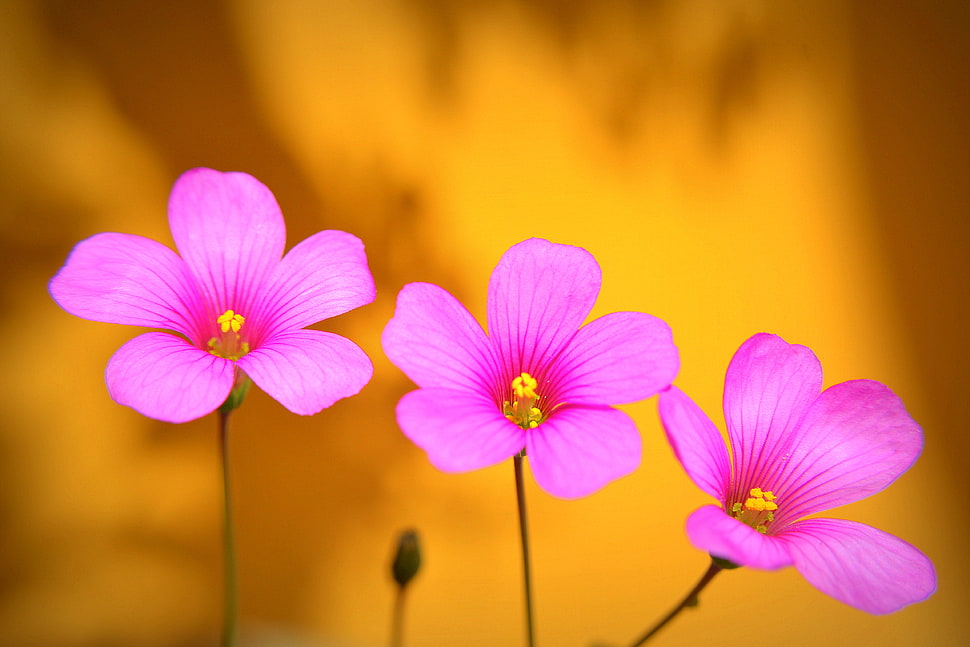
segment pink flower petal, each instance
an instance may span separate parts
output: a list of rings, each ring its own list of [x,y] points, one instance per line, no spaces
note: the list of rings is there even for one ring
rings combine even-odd
[[[373,374],[373,365],[364,351],[351,341],[336,334],[316,330],[305,329],[280,333],[249,353],[239,358],[237,365],[264,391],[293,413],[304,415],[312,415],[332,405],[338,400],[355,395],[368,383]]]
[[[791,435],[783,462],[779,463],[773,487],[780,507],[775,522],[780,525],[807,515],[862,499],[885,488],[914,463],[921,451],[923,440],[921,429],[908,414],[899,398],[883,384],[869,380],[857,380],[838,384],[826,390],[807,412],[801,423]]]
[[[687,520],[686,531],[691,542],[697,548],[738,565],[765,570],[773,570],[792,565],[793,561],[788,551],[786,543],[773,536],[764,534],[728,515],[719,506],[709,505],[696,510]]]
[[[787,451],[789,434],[821,391],[822,376],[820,363],[811,350],[803,346],[787,343],[778,336],[761,333],[753,336],[739,348],[728,367],[724,392],[724,411],[736,468],[735,480],[743,488],[771,486],[764,484]]]
[[[727,498],[731,474],[730,462],[724,440],[715,425],[693,401],[676,386],[671,386],[659,395],[659,412],[666,434],[675,454],[694,483],[705,492],[723,503]]]
[[[250,175],[242,173],[224,173],[203,167],[185,172],[175,183],[169,199],[169,222],[177,248],[199,283],[210,306],[216,309],[209,315],[215,317],[231,308],[249,318],[256,298],[282,256],[285,240],[285,226],[278,204],[269,189]]]
[[[787,543],[797,569],[810,583],[824,593],[848,605],[873,614],[887,614],[928,598],[936,590],[936,574],[931,561],[919,550],[897,537],[861,523],[834,519],[810,519],[798,523],[785,530],[778,538]]]
[[[583,326],[545,377],[561,386],[556,399],[564,403],[603,405],[628,403],[648,398],[670,384],[679,370],[679,358],[669,327],[661,320],[648,314],[636,312],[619,312],[606,315]]]
[[[480,325],[456,298],[436,285],[425,283],[413,283],[405,286],[398,295],[395,313],[382,332],[382,344],[387,357],[418,386],[456,389],[475,388],[498,399],[492,391],[495,387],[496,364],[491,347]]]
[[[265,335],[270,336],[279,331],[303,328],[315,323],[344,313],[373,301],[375,297],[374,281],[368,267],[363,244],[356,236],[340,231],[322,231],[302,241],[289,251],[277,267],[259,305],[254,308],[254,319],[266,326]]]
[[[527,454],[531,470],[538,484],[552,495],[563,498],[578,498],[592,493],[614,480],[633,472],[640,465],[642,449],[640,436],[634,423],[625,412],[606,407],[568,407],[557,411],[547,420],[527,432]]]
[[[181,423],[201,417],[215,410],[226,400],[234,381],[234,369],[231,361],[218,357],[191,345],[181,338],[171,334],[159,332],[148,332],[125,343],[111,358],[106,369],[106,380],[109,393],[117,403],[131,407],[145,416],[173,423]]]
[[[510,384],[512,379],[523,371],[533,371],[549,362],[575,334],[591,310],[599,291],[601,280],[600,268],[591,254],[582,248],[552,243],[546,240],[533,238],[514,245],[503,256],[491,276],[488,298],[488,325],[489,335],[505,363],[501,380],[503,384]]]
[[[49,287],[52,297],[65,310],[79,317],[101,322],[163,328],[179,332],[193,339],[197,339],[196,326],[197,317],[204,309],[199,292],[184,262],[172,250],[157,242],[140,236],[117,233],[102,233],[82,241],[75,246],[65,265],[51,281]]]
[[[473,391],[441,388],[423,388],[403,395],[396,408],[398,422],[404,434],[420,448],[426,452],[431,463],[440,470],[448,472],[462,472],[490,466],[512,457],[522,449],[525,443],[525,431],[508,421],[489,398]]]

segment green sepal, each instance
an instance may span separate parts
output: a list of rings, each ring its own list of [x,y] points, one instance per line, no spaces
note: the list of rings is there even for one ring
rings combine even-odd
[[[224,415],[239,407],[242,403],[248,391],[251,381],[246,375],[233,386],[229,395],[223,404],[219,408],[220,413]]]
[[[718,566],[722,569],[727,570],[731,570],[736,569],[741,567],[741,565],[735,564],[726,559],[711,555],[712,561]]]

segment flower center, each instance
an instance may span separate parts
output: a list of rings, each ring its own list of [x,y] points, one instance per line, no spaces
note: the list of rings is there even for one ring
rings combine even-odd
[[[506,418],[524,429],[536,428],[545,418],[542,412],[536,405],[540,397],[537,393],[538,382],[528,373],[523,372],[512,381],[512,393],[510,399],[505,401],[503,405],[503,412]]]
[[[211,354],[231,360],[237,360],[250,351],[249,343],[244,340],[240,332],[245,322],[244,317],[230,309],[218,317],[216,321],[220,328],[220,333],[210,339],[207,343],[207,349]]]
[[[775,495],[770,491],[756,487],[749,490],[749,495],[743,503],[737,501],[732,504],[730,510],[732,516],[737,519],[753,527],[759,532],[766,534],[768,530],[767,526],[774,520],[774,513],[778,508]]]

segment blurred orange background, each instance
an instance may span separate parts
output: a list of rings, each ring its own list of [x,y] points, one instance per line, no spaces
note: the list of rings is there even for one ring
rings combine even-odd
[[[131,232],[171,243],[166,220],[167,193],[181,171],[198,166],[249,172],[271,187],[287,219],[289,246],[320,229],[345,229],[363,238],[379,290],[376,303],[321,325],[357,340],[375,361],[376,376],[361,394],[310,418],[294,416],[255,388],[235,416],[231,444],[244,645],[387,645],[392,597],[388,566],[394,534],[411,525],[421,532],[426,564],[408,594],[407,646],[524,645],[521,577],[511,462],[465,475],[440,474],[397,429],[392,407],[412,385],[383,356],[379,337],[401,285],[416,280],[441,283],[483,320],[488,275],[506,248],[529,236],[585,246],[603,265],[604,285],[594,316],[617,310],[646,310],[670,323],[683,358],[678,382],[718,422],[724,371],[733,351],[751,334],[765,330],[811,347],[822,360],[827,384],[865,376],[892,386],[926,432],[921,461],[883,494],[832,513],[876,525],[917,545],[936,562],[940,588],[932,599],[887,617],[866,616],[815,591],[791,568],[774,574],[743,569],[719,576],[692,610],[662,632],[655,644],[961,645],[968,639],[968,397],[967,306],[970,139],[970,4],[695,1],[433,0],[74,2],[6,0],[0,7],[0,253],[5,406],[0,411],[0,646],[186,646],[217,644],[222,615],[221,495],[216,416],[177,426],[147,419],[109,400],[102,373],[110,354],[138,330],[74,319],[51,302],[45,286],[77,241],[100,231]],[[707,557],[690,546],[682,530],[687,513],[709,501],[685,476],[665,443],[653,400],[624,407],[637,421],[645,442],[642,469],[583,500],[561,502],[528,483],[539,646],[627,645],[682,596],[707,567]]]

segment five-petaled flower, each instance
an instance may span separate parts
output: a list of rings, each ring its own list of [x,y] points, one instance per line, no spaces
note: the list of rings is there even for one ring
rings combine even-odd
[[[454,297],[438,286],[420,282],[406,285],[399,294],[395,314],[383,332],[383,347],[390,360],[421,388],[404,395],[396,409],[399,426],[439,469],[455,473],[492,465],[525,449],[538,484],[551,494],[565,498],[584,496],[637,468],[641,458],[641,440],[633,421],[623,412],[609,406],[648,398],[671,383],[680,365],[668,325],[654,316],[637,312],[611,313],[582,326],[599,292],[602,274],[594,258],[584,249],[531,238],[508,249],[491,276],[487,305],[488,333]]]
[[[371,360],[357,345],[338,335],[305,327],[374,301],[375,289],[360,239],[341,231],[321,231],[301,242],[283,256],[286,226],[274,195],[256,179],[244,173],[224,173],[202,168],[185,172],[174,185],[169,202],[169,224],[180,256],[161,243],[136,235],[103,232],[78,243],[48,288],[55,301],[70,313],[89,320],[166,329],[142,334],[123,345],[110,359],[104,376],[113,399],[153,418],[177,423],[198,418],[216,409],[246,376],[293,413],[310,415],[360,391],[373,375]]]
[[[896,395],[883,384],[868,380],[847,381],[821,391],[822,375],[820,363],[810,349],[761,332],[742,344],[729,365],[724,386],[724,411],[732,454],[730,459],[718,429],[690,398],[673,386],[660,394],[659,411],[673,450],[694,482],[721,503],[700,508],[688,518],[686,531],[694,546],[735,564],[770,570],[792,565],[815,587],[840,601],[873,614],[887,614],[932,595],[937,582],[932,562],[919,550],[893,535],[860,523],[837,519],[803,517],[859,500],[884,489],[911,466],[922,450],[922,432]]]

